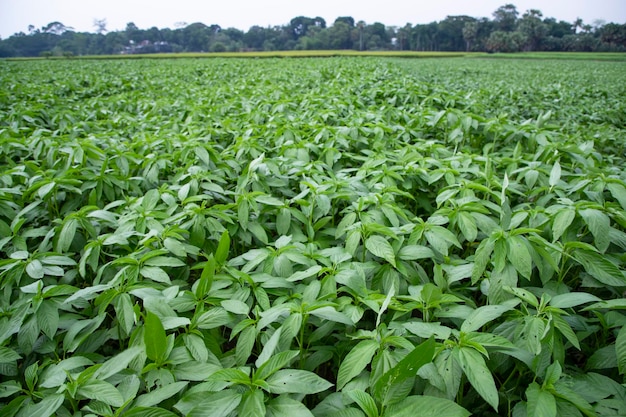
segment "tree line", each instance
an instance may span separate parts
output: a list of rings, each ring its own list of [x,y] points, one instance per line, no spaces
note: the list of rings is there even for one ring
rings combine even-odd
[[[292,19],[288,24],[268,27],[253,26],[247,31],[202,23],[180,24],[174,29],[153,27],[142,30],[130,21],[122,31],[107,31],[105,19],[94,21],[95,32],[78,32],[60,22],[53,22],[41,28],[28,27],[28,33],[20,32],[0,41],[0,57],[27,56],[67,56],[134,53],[175,52],[224,52],[290,50],[389,50],[503,52],[533,51],[626,52],[626,24],[597,22],[593,25],[586,24],[580,19],[570,22],[544,16],[540,10],[532,9],[521,14],[513,4],[506,4],[494,11],[491,19],[466,16],[449,16],[438,22],[412,25],[408,22],[404,27],[387,26],[379,22],[369,24],[349,16],[339,17],[329,26],[323,18],[299,16]]]

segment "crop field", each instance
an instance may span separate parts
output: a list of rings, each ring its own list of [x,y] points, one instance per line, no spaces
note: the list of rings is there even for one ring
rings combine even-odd
[[[374,57],[336,57],[296,59],[60,60],[0,62],[0,415],[7,417],[96,416],[161,417],[240,416],[303,417],[625,416],[626,410],[626,65],[618,62],[444,58],[414,60]]]

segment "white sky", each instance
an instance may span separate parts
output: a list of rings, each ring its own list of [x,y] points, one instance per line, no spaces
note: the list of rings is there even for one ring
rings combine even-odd
[[[534,8],[542,11],[544,16],[572,22],[580,16],[585,23],[592,24],[595,19],[602,19],[608,22],[626,23],[626,0],[394,0],[388,1],[356,0],[180,0],[174,1],[152,0],[0,0],[0,37],[5,38],[19,31],[27,32],[28,24],[40,28],[51,22],[58,21],[79,31],[94,32],[93,19],[107,19],[107,30],[122,30],[128,22],[133,22],[142,30],[153,26],[173,28],[177,22],[217,24],[224,28],[232,26],[247,31],[251,25],[265,26],[286,24],[294,17],[301,15],[311,17],[322,16],[330,26],[337,16],[352,16],[356,21],[363,20],[368,23],[380,22],[386,25],[404,26],[407,22],[414,24],[443,20],[447,15],[467,15],[475,17],[491,17],[494,10],[507,3],[514,3],[521,14],[528,9]]]

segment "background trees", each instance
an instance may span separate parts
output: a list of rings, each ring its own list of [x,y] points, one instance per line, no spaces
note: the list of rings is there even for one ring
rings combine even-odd
[[[540,10],[533,9],[525,11],[521,16],[515,5],[506,4],[493,11],[492,19],[466,16],[448,16],[441,21],[414,25],[409,23],[401,27],[387,26],[379,22],[370,23],[355,20],[353,16],[340,16],[330,25],[321,17],[296,16],[286,25],[269,27],[253,26],[246,31],[233,28],[223,28],[217,24],[207,25],[201,22],[177,24],[175,29],[153,27],[143,30],[130,21],[122,31],[108,31],[106,19],[94,19],[94,33],[78,32],[58,21],[40,28],[30,25],[26,33],[20,32],[0,42],[0,57],[23,56],[84,55],[131,53],[180,52],[315,49],[448,51],[480,51],[503,52],[532,51],[626,51],[626,24],[596,22],[592,25],[578,19],[574,22],[559,21],[550,17],[544,17]]]

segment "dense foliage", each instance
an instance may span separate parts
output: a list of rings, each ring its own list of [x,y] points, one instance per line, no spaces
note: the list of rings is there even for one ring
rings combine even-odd
[[[107,32],[105,19],[95,21],[96,33],[76,32],[60,22],[52,22],[41,28],[30,25],[27,33],[20,32],[0,42],[0,57],[21,56],[58,56],[114,54],[139,54],[163,52],[222,52],[292,50],[350,50],[455,51],[517,52],[522,51],[626,52],[626,24],[597,22],[592,25],[579,19],[569,22],[545,16],[539,10],[531,9],[521,14],[514,5],[508,4],[498,8],[493,14],[493,19],[464,16],[448,16],[442,21],[425,24],[407,24],[402,27],[386,26],[381,22],[368,23],[356,20],[350,16],[339,17],[330,25],[321,17],[295,16],[288,24],[269,27],[254,26],[245,31],[234,28],[223,28],[216,24],[207,25],[200,22],[185,24],[175,29],[153,27],[142,30],[130,21],[124,30]]]
[[[609,416],[626,414],[626,295],[626,147],[626,74],[619,63],[453,60],[400,60],[335,58],[298,60],[50,61],[0,63],[0,126],[0,406],[3,416],[368,416],[440,416]]]

